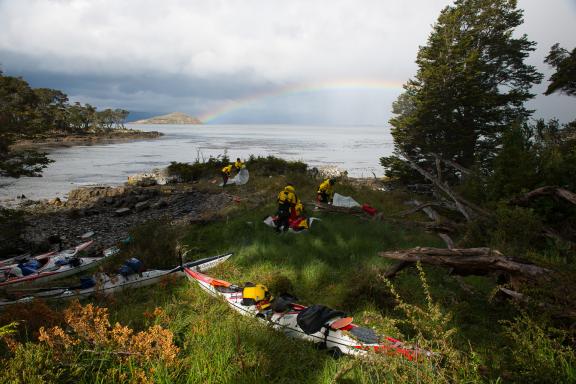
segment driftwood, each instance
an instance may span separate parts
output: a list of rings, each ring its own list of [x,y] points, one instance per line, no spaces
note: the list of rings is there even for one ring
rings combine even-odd
[[[525,295],[516,291],[503,287],[499,287],[497,291],[505,296],[521,302],[528,302],[529,300]]]
[[[405,268],[413,264],[405,261],[399,261],[391,266],[387,271],[382,274],[383,277],[387,278],[391,278],[393,277],[399,272]]]
[[[550,270],[531,264],[515,260],[509,257],[502,255],[499,251],[487,248],[450,249],[417,247],[417,248],[399,251],[379,252],[380,256],[395,260],[414,263],[419,261],[423,263],[453,268],[455,274],[477,274],[482,275],[494,272],[505,272],[511,275],[526,277],[533,277],[547,274]]]
[[[512,200],[511,203],[515,205],[519,205],[523,206],[528,205],[530,201],[536,198],[544,196],[555,196],[563,199],[575,205],[576,205],[576,194],[570,191],[563,188],[551,186],[546,186],[534,190],[529,192],[522,196]]]
[[[365,214],[361,207],[343,207],[335,206],[331,204],[324,203],[318,202],[313,203],[315,208],[315,209],[328,212],[332,212],[350,214],[355,214],[353,215],[361,214]]]

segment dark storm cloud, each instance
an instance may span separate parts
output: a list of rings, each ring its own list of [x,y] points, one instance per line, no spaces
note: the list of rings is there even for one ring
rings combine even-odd
[[[199,98],[214,100],[241,98],[248,95],[269,91],[278,86],[267,81],[259,80],[251,73],[224,74],[211,77],[197,77],[181,74],[173,74],[158,72],[146,72],[129,74],[101,73],[96,72],[76,73],[69,73],[43,69],[35,64],[34,58],[0,50],[0,64],[6,74],[14,76],[21,76],[25,79],[34,87],[43,87],[60,89],[71,95],[89,95],[96,98],[104,98],[116,95],[124,95],[128,96],[138,93],[148,93],[161,96]]]

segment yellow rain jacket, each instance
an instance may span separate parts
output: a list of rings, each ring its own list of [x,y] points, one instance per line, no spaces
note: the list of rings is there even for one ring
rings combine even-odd
[[[235,161],[234,166],[236,170],[240,170],[243,166],[244,165],[242,161]]]
[[[295,189],[291,186],[286,186],[283,191],[281,191],[278,195],[278,202],[280,205],[284,205],[295,206],[297,202],[296,194],[295,193]]]
[[[231,164],[222,168],[221,172],[229,176],[230,176],[230,173],[231,175],[233,165]]]
[[[330,184],[330,179],[325,179],[320,185],[317,192],[318,194],[323,193],[324,193],[328,196],[330,200],[332,200],[334,195],[334,190],[333,185]]]

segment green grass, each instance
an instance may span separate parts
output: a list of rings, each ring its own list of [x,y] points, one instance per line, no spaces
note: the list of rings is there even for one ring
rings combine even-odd
[[[238,203],[224,209],[206,223],[175,228],[166,223],[149,224],[134,231],[135,243],[124,248],[122,257],[140,256],[148,267],[164,267],[175,264],[175,244],[183,245],[189,249],[188,260],[234,251],[232,259],[210,271],[210,275],[239,284],[250,281],[267,285],[275,296],[285,291],[297,295],[303,304],[322,304],[345,311],[354,316],[356,323],[373,327],[384,334],[404,340],[420,340],[441,353],[441,360],[416,364],[393,358],[356,359],[347,357],[335,359],[306,342],[288,338],[254,319],[240,316],[221,301],[208,295],[182,278],[171,283],[122,293],[95,303],[109,308],[111,323],[118,322],[138,330],[159,322],[174,333],[176,344],[181,348],[178,366],[170,369],[157,365],[154,370],[154,381],[161,383],[343,383],[416,382],[428,383],[496,381],[504,377],[506,381],[539,381],[532,373],[554,368],[555,344],[547,341],[545,334],[532,322],[529,335],[539,347],[532,353],[521,354],[522,360],[513,359],[515,346],[526,345],[521,322],[513,321],[519,311],[507,302],[491,300],[496,281],[489,277],[467,277],[457,280],[443,268],[423,268],[434,304],[427,299],[422,278],[414,267],[398,273],[393,283],[406,308],[416,305],[425,309],[420,330],[409,322],[407,312],[399,311],[395,297],[379,275],[391,265],[390,261],[378,256],[378,252],[420,246],[445,246],[438,237],[413,227],[363,219],[349,215],[308,211],[307,215],[321,218],[304,234],[278,234],[261,222],[266,216],[274,213],[276,193],[290,180],[304,202],[313,200],[318,182],[300,171],[282,176],[272,177],[253,175],[248,185],[226,188],[226,192],[238,197]],[[387,215],[407,209],[402,203],[411,197],[398,192],[384,193],[338,182],[337,191],[368,203]],[[561,361],[564,371],[549,377],[558,378],[564,372],[572,372],[573,357],[568,350],[562,350]],[[81,382],[107,382],[103,372],[94,368]],[[434,332],[445,332],[455,329],[454,337],[444,340],[421,339]],[[539,367],[527,373],[506,371],[515,368],[521,364]],[[157,307],[163,308],[166,317],[156,320],[148,315]],[[217,194],[220,190],[214,184],[200,182],[198,187]],[[539,350],[545,355],[545,364],[537,365]]]

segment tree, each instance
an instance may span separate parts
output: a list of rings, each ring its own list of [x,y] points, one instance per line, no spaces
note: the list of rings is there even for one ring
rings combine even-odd
[[[574,48],[570,54],[565,48],[560,48],[558,43],[551,47],[550,52],[544,61],[557,70],[549,79],[550,83],[544,95],[549,95],[556,92],[563,92],[571,96],[576,96],[576,48]]]
[[[35,176],[51,162],[44,153],[39,153],[32,151],[12,151],[11,146],[16,139],[30,138],[39,133],[43,132],[46,128],[42,120],[43,116],[39,111],[39,97],[24,79],[6,76],[0,71],[0,176],[17,177],[21,175]]]
[[[420,48],[417,58],[418,72],[404,87],[405,91],[393,105],[394,116],[390,121],[395,144],[395,157],[408,156],[425,168],[431,169],[435,167],[435,157],[454,162],[468,168],[477,167],[480,171],[489,173],[491,164],[501,145],[503,133],[514,124],[520,124],[530,116],[531,112],[524,107],[524,102],[533,97],[530,91],[532,85],[540,82],[542,77],[533,66],[525,65],[524,60],[534,48],[535,43],[528,40],[525,34],[517,39],[512,36],[514,29],[523,23],[522,12],[516,8],[516,0],[457,0],[454,5],[446,7],[441,13],[425,46]],[[382,158],[381,163],[395,164],[387,158]]]
[[[13,151],[12,146],[17,140],[28,139],[35,139],[50,134],[86,133],[99,131],[103,129],[108,130],[124,128],[124,124],[129,112],[122,109],[107,109],[98,113],[96,108],[88,104],[83,105],[77,102],[72,105],[69,104],[67,95],[58,90],[43,88],[32,89],[23,78],[6,76],[0,70],[0,176],[18,177],[22,175],[31,176],[38,176],[45,167],[51,162],[44,153],[40,153],[33,151]]]

